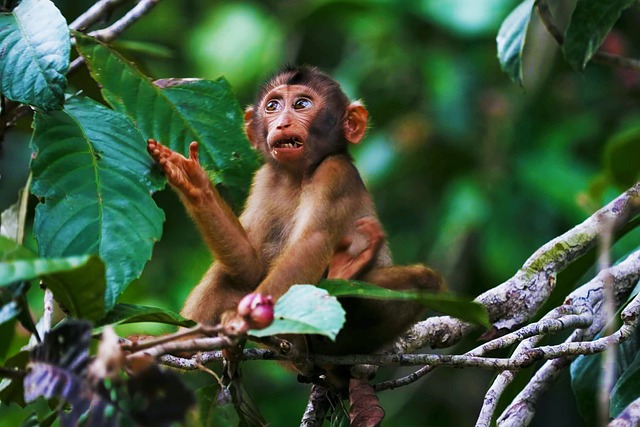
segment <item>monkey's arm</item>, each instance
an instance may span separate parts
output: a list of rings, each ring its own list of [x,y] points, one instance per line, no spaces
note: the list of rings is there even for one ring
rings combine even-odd
[[[189,213],[194,219],[204,239],[217,261],[223,265],[228,274],[248,283],[257,283],[262,275],[262,264],[256,250],[250,242],[244,229],[233,212],[221,197],[210,181],[208,176],[199,163],[197,142],[191,142],[189,149],[189,159],[152,139],[148,139],[148,152],[157,161],[170,183],[177,191],[182,201]]]

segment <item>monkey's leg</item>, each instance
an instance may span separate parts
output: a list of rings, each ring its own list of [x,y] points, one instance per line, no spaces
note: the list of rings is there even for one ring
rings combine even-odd
[[[200,164],[198,154],[198,145],[195,141],[190,144],[189,151],[189,159],[152,139],[149,139],[147,148],[151,156],[156,160],[171,184],[177,191],[183,203],[190,214],[194,219],[205,241],[213,253],[216,260],[223,265],[226,272],[244,283],[257,283],[263,275],[263,266],[257,251],[250,242],[244,229],[233,212],[224,201],[210,181],[208,176]]]
[[[196,287],[194,287],[187,298],[180,313],[185,317],[201,323],[213,324],[220,323],[223,312],[230,311],[235,312],[237,305],[243,297],[253,290],[245,284],[237,282],[231,275],[226,272],[224,267],[216,261],[209,269]]]
[[[360,275],[371,264],[384,241],[385,235],[377,219],[371,216],[367,216],[357,220],[355,232],[343,238],[338,245],[330,264],[327,278],[332,279],[352,279]]]

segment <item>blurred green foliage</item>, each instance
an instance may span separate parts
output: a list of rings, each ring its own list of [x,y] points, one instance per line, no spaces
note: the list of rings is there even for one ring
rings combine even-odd
[[[373,122],[367,138],[352,153],[375,199],[397,263],[426,262],[440,269],[454,292],[474,296],[508,279],[537,247],[586,218],[593,211],[638,179],[640,74],[592,64],[582,73],[574,73],[535,17],[525,49],[524,90],[516,86],[501,71],[496,56],[495,38],[500,24],[518,1],[428,0],[307,0],[215,2],[195,0],[188,2],[164,1],[120,38],[116,46],[153,78],[226,76],[243,105],[249,104],[262,81],[286,62],[315,64],[336,77],[350,97],[364,99]],[[174,194],[165,190],[154,197],[167,214],[165,232],[140,280],[129,287],[122,301],[177,310],[212,260]],[[454,371],[442,369],[414,385],[380,395],[389,426],[447,426],[473,425],[492,374],[470,370]],[[247,388],[267,419],[275,426],[298,425],[308,396],[308,386],[295,383],[295,376],[271,363],[249,362],[244,369]],[[22,121],[6,136],[0,158],[0,211],[14,203],[27,175],[29,121]],[[566,376],[547,393],[532,425],[551,426],[580,425]],[[630,43],[640,39],[638,8],[626,12],[603,45],[619,54],[640,57],[640,46]],[[70,23],[92,3],[87,1],[60,0],[55,3]],[[88,74],[80,72],[70,78],[70,85],[98,98],[98,88],[88,87]],[[638,230],[614,247],[614,259],[638,246]],[[0,425],[16,425],[10,413],[20,412],[12,408],[0,411]],[[208,384],[209,376],[188,375],[195,384]],[[563,5],[558,15],[568,14],[571,5]],[[380,372],[380,380],[399,373]],[[166,331],[145,329],[145,334]],[[124,336],[133,329],[119,329]]]

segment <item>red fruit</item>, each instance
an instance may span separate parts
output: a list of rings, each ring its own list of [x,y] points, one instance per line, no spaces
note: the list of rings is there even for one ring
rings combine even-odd
[[[264,296],[259,293],[252,293],[245,296],[238,305],[237,312],[240,316],[244,317],[253,329],[261,329],[267,327],[272,323],[274,316],[274,303],[271,296]]]

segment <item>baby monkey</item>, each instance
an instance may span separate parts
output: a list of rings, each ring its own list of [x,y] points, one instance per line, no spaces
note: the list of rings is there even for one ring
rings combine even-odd
[[[394,266],[373,202],[348,152],[348,145],[360,142],[366,132],[368,113],[360,102],[351,102],[332,78],[314,67],[286,67],[265,84],[259,92],[253,105],[247,108],[244,117],[246,134],[253,147],[261,153],[265,162],[255,175],[243,214],[238,219],[213,186],[198,160],[198,143],[191,142],[188,159],[150,138],[147,150],[158,163],[197,225],[216,260],[186,300],[181,315],[199,322],[216,324],[227,310],[235,310],[240,300],[249,293],[258,292],[279,299],[293,284],[313,284],[324,278],[358,279],[392,290],[410,289],[439,291],[443,286],[439,274],[422,265]],[[305,342],[309,351],[324,354],[355,354],[370,353],[390,342],[424,315],[424,307],[416,302],[344,298],[340,300],[347,313],[347,321],[336,342],[310,335]]]

